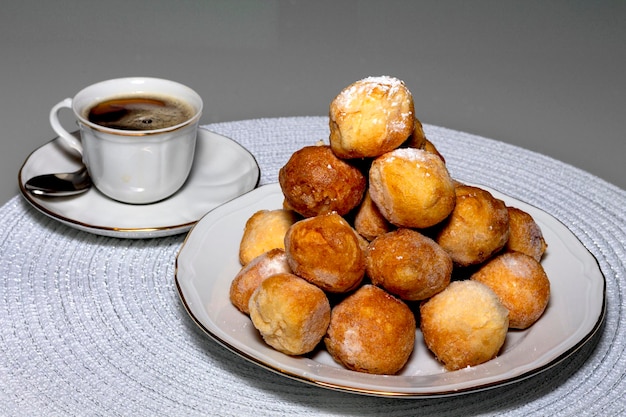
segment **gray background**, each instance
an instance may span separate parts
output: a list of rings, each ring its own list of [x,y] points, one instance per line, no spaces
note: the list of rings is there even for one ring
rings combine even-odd
[[[48,122],[48,110],[61,99],[73,95],[86,85],[108,78],[141,75],[170,78],[195,88],[206,102],[202,124],[252,118],[327,114],[329,101],[347,84],[370,75],[392,75],[404,80],[414,95],[417,115],[422,122],[481,135],[542,153],[585,170],[626,190],[626,80],[626,1],[308,1],[111,0],[104,2],[70,0],[66,1],[3,1],[0,16],[0,49],[2,56],[0,83],[0,204],[17,194],[17,171],[30,152],[55,136]]]

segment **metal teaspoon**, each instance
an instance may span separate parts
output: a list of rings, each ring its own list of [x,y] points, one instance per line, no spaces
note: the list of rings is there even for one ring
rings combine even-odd
[[[77,171],[69,173],[64,173],[48,174],[36,176],[28,180],[25,184],[25,189],[37,196],[70,196],[85,192],[91,188],[92,183],[87,171],[86,167],[83,167]]]

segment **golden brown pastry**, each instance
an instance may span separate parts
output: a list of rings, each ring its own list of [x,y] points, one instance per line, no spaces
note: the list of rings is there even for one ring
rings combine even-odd
[[[364,198],[356,213],[354,220],[354,227],[357,232],[366,239],[370,241],[378,236],[388,232],[396,228],[380,213],[380,211],[377,206],[372,201],[368,191],[366,191]]]
[[[375,374],[395,374],[403,368],[412,352],[415,344],[416,323],[414,315],[407,305],[378,287],[369,284],[363,286],[342,301],[332,309],[330,325],[324,341],[328,351],[337,362],[352,370]]]
[[[414,132],[414,106],[413,97],[404,82],[393,77],[382,76],[380,77],[369,77],[355,82],[343,89],[331,102],[329,110],[330,144],[333,151],[338,157],[346,159],[356,158],[375,157],[398,147]]]
[[[421,122],[416,118],[415,121],[413,134],[410,136],[406,142],[402,144],[402,147],[407,147],[412,148],[421,149],[434,154],[438,156],[445,164],[445,159],[435,146],[430,140],[426,138]]]
[[[423,146],[420,148],[428,152],[432,153],[436,155],[445,163],[445,159],[444,157],[430,140],[426,139],[424,142]]]
[[[450,282],[453,266],[450,255],[431,239],[412,229],[401,228],[380,236],[371,242],[366,253],[366,271],[373,284],[380,286],[390,293],[404,300],[414,301],[427,299],[446,288]]]
[[[410,148],[401,148],[387,153],[377,158],[373,162],[369,172],[369,192],[372,199],[383,215],[388,221],[399,227],[418,228],[428,228],[443,221],[452,211],[456,201],[454,184],[443,161],[435,155],[420,149]]]
[[[279,181],[287,206],[291,208],[305,217],[310,217],[335,211],[341,215],[345,215],[360,204],[366,188],[366,178],[358,168],[349,163],[338,158],[327,145],[307,146],[293,153],[289,160],[279,171]]]
[[[504,247],[509,237],[509,224],[508,211],[504,203],[500,200],[495,198],[487,191],[478,187],[461,184],[457,184],[455,188],[456,198],[456,205],[450,216],[442,225],[435,238],[436,242],[448,252],[457,265],[466,266],[482,263]]]
[[[263,280],[273,275],[281,273],[290,273],[291,270],[288,264],[284,249],[280,248],[275,248],[258,256],[241,268],[231,283],[229,295],[231,301],[234,306],[245,314],[249,314],[248,306],[250,297],[253,292]]]
[[[422,304],[420,308],[421,321],[420,325],[425,343],[447,370],[451,371],[480,364],[492,359],[498,354],[505,341],[509,325],[508,311],[489,287],[476,281],[466,280],[452,282],[447,288]]]
[[[365,256],[363,252],[363,238],[358,235],[348,222],[336,213],[332,213],[304,219],[293,224],[286,233],[285,240],[285,249],[288,261],[293,273],[329,292],[340,293],[352,290],[361,283],[365,272]]]
[[[520,209],[513,207],[507,207],[509,216],[509,226],[510,234],[505,248],[510,251],[518,251],[526,254],[534,258],[535,260],[540,261],[547,248],[542,232],[539,226],[534,220],[530,214]]]
[[[520,252],[505,252],[490,260],[471,276],[471,280],[480,282],[490,287],[509,311],[509,328],[526,329],[536,322],[544,312],[548,304],[550,296],[550,282],[541,264],[533,258]]]
[[[247,221],[245,225],[239,249],[239,259],[241,264],[245,265],[253,259],[262,254],[274,248],[284,248],[284,237],[287,230],[293,223],[298,220],[298,216],[292,210],[278,209],[276,210],[261,210],[254,213]]]
[[[423,149],[427,141],[423,128],[423,126],[419,119],[415,118],[414,123],[414,128],[412,133],[407,140],[401,145],[404,147],[410,147],[414,148]]]
[[[250,317],[255,328],[259,331],[266,343],[279,351],[289,355],[301,355],[312,351],[324,337],[330,321],[330,304],[324,292],[319,288],[292,274],[278,274],[270,277],[263,281],[253,293],[249,302]]]

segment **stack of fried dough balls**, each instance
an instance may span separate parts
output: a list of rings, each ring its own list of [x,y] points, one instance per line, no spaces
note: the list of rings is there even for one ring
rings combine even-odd
[[[415,116],[413,97],[403,81],[388,76],[362,78],[344,89],[329,103],[329,143],[312,144],[295,151],[277,174],[284,199],[283,208],[256,212],[246,223],[240,246],[241,269],[230,286],[230,300],[243,313],[249,315],[255,328],[270,346],[289,355],[303,355],[325,347],[335,361],[351,370],[376,374],[396,374],[402,370],[415,350],[416,331],[420,329],[429,352],[414,353],[433,356],[449,371],[486,362],[499,354],[509,329],[525,329],[540,319],[550,299],[550,283],[540,262],[547,247],[540,229],[528,212],[509,206],[484,189],[452,179],[444,158],[425,134],[421,123]]]

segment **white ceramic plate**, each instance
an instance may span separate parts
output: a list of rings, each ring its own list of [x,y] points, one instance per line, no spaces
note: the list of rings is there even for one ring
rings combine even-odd
[[[275,351],[263,342],[248,318],[233,307],[229,300],[229,285],[240,268],[238,260],[238,248],[246,220],[257,210],[281,208],[283,199],[280,188],[276,183],[257,189],[211,211],[190,231],[176,261],[176,281],[180,296],[192,319],[209,335],[224,346],[254,363],[288,377],[327,388],[380,396],[417,397],[429,397],[459,394],[515,382],[545,370],[566,358],[586,343],[599,328],[604,318],[605,281],[595,259],[575,236],[559,221],[547,213],[481,185],[508,205],[517,207],[530,213],[541,228],[549,247],[542,262],[551,282],[551,299],[543,317],[526,331],[510,331],[501,354],[495,359],[481,365],[447,373],[428,351],[418,330],[415,351],[407,365],[399,375],[387,376],[365,374],[347,370],[335,363],[327,352],[322,350],[306,357],[291,357]]]
[[[194,164],[187,182],[177,193],[165,200],[153,204],[141,205],[124,204],[110,199],[94,188],[83,194],[70,197],[42,197],[31,194],[24,187],[25,182],[35,175],[59,172],[70,172],[76,170],[81,162],[64,151],[56,138],[36,150],[27,158],[19,172],[18,181],[21,193],[39,211],[74,228],[101,235],[125,238],[146,238],[159,237],[187,232],[204,214],[221,204],[252,190],[258,183],[260,171],[256,161],[250,152],[233,140],[204,129],[199,129]]]

